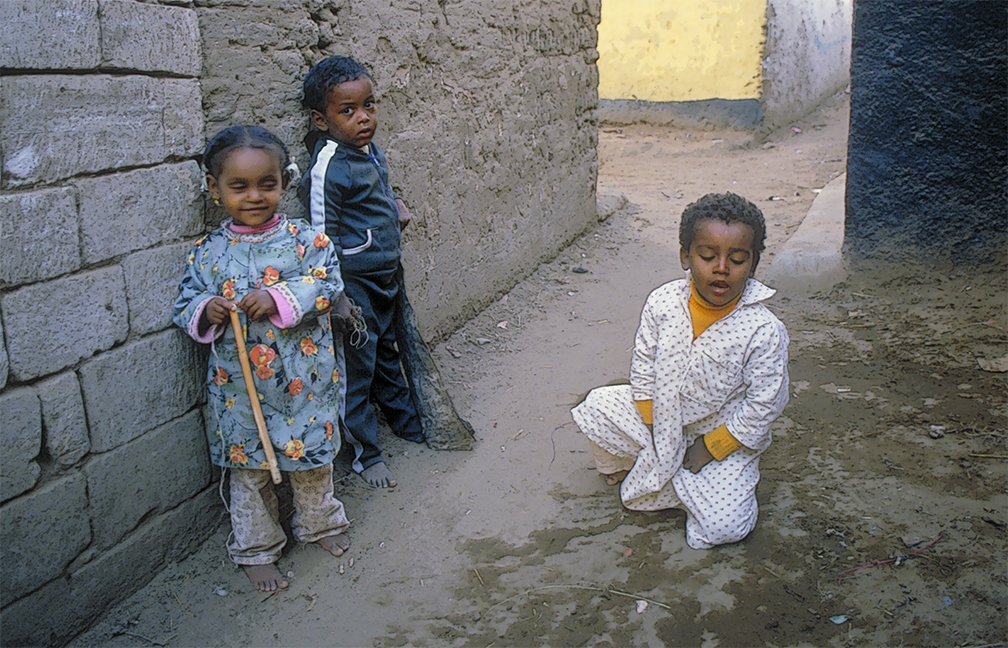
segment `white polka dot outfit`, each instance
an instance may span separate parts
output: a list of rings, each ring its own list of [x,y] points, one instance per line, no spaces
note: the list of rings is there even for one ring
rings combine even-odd
[[[688,278],[667,283],[651,293],[644,306],[634,348],[629,385],[596,388],[571,413],[578,427],[599,448],[593,449],[600,472],[631,470],[620,487],[622,503],[629,509],[651,511],[682,505],[687,513],[687,543],[699,550],[743,539],[755,526],[758,510],[754,491],[759,478],[758,457],[771,443],[770,427],[789,399],[788,352],[789,337],[783,323],[761,303],[776,291],[750,278],[736,308],[694,339],[688,306],[690,283]],[[743,446],[721,461],[711,461],[696,475],[681,467],[686,446],[723,424]],[[634,403],[639,400],[653,400],[653,433],[645,424]]]

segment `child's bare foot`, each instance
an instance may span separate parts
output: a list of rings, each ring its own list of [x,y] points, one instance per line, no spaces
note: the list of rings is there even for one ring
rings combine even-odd
[[[350,544],[349,539],[346,534],[340,533],[336,535],[323,537],[314,543],[329,552],[334,556],[340,556],[349,548]]]
[[[275,564],[268,564],[264,565],[241,565],[256,589],[262,592],[273,592],[279,589],[284,589],[288,588],[289,584],[283,577]]]
[[[391,472],[387,467],[384,462],[379,462],[363,470],[360,474],[368,483],[377,488],[391,488],[396,486],[397,482]]]
[[[616,485],[623,481],[623,480],[627,475],[629,471],[625,470],[621,470],[614,473],[608,474],[602,474],[605,478],[607,485]]]

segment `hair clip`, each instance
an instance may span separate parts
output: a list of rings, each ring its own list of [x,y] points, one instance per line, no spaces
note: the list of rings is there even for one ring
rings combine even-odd
[[[288,178],[288,182],[293,183],[297,182],[301,174],[301,172],[295,161],[291,161],[284,170],[287,174]]]

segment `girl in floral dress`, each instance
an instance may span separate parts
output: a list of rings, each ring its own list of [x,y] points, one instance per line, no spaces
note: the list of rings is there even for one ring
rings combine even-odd
[[[287,538],[278,522],[277,503],[240,366],[229,311],[239,310],[266,427],[281,470],[290,478],[295,510],[291,528],[298,541],[316,543],[337,557],[350,546],[345,531],[349,524],[342,503],[333,496],[332,462],[340,446],[339,428],[345,393],[342,334],[332,330],[330,310],[341,331],[349,310],[335,250],[324,232],[275,212],[282,194],[296,170],[282,141],[259,126],[238,126],[221,131],[210,140],[203,158],[208,189],[216,204],[222,205],[230,217],[217,229],[197,241],[189,255],[172,319],[196,341],[212,344],[207,373],[209,449],[213,463],[230,470],[230,511],[232,531],[226,547],[232,560],[243,567],[257,590],[272,591],[289,586],[275,565]]]

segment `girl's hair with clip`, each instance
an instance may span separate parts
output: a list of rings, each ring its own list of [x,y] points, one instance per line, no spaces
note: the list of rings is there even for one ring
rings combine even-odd
[[[287,182],[291,181],[292,169],[290,156],[286,146],[278,137],[268,130],[260,126],[254,125],[231,126],[220,131],[211,138],[204,152],[202,160],[205,172],[216,178],[220,175],[224,161],[231,152],[244,148],[260,149],[276,156]]]
[[[326,96],[333,87],[346,82],[365,78],[372,79],[371,74],[365,66],[352,58],[341,56],[332,56],[317,63],[310,69],[303,82],[303,104],[305,108],[324,113],[326,108]]]

